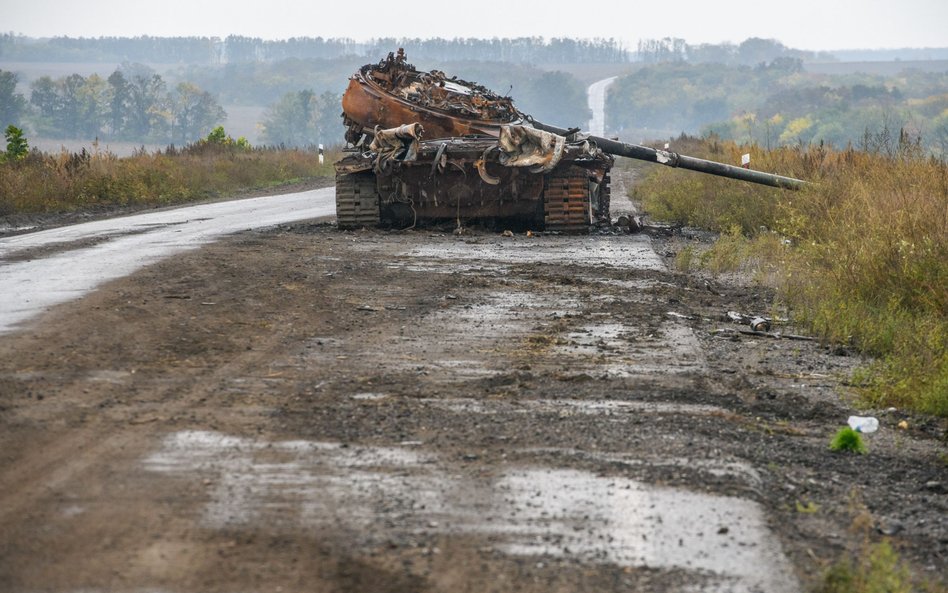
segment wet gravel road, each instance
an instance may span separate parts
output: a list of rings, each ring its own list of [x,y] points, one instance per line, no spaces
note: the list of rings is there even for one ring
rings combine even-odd
[[[6,245],[0,269],[65,257],[76,244],[78,260],[128,249],[103,249],[110,243],[151,236],[171,257],[130,256],[135,265],[89,286],[80,298],[8,323],[0,351],[0,591],[91,591],[678,591],[795,592],[812,588],[827,565],[862,542],[849,529],[864,512],[876,527],[902,526],[898,545],[919,575],[939,575],[948,541],[938,483],[945,475],[937,423],[911,418],[911,431],[894,428],[903,415],[880,415],[883,425],[864,457],[842,457],[827,451],[828,434],[852,411],[839,386],[857,361],[817,344],[718,333],[726,309],[764,312],[772,303],[766,290],[734,283],[712,283],[668,270],[665,254],[675,243],[628,235],[502,237],[494,233],[340,231],[309,221],[274,225],[257,216],[263,228],[216,239],[194,229],[198,250],[147,231],[106,230],[59,238],[53,247],[20,239],[19,256]],[[166,220],[165,232],[191,227]]]

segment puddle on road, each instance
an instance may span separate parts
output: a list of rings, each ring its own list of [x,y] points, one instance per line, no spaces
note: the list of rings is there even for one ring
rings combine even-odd
[[[615,323],[589,324],[563,335],[567,343],[556,347],[557,361],[566,357],[575,359],[568,367],[576,369],[586,366],[611,377],[627,377],[651,374],[679,374],[700,371],[706,367],[706,361],[699,342],[690,327],[666,321],[657,331],[647,335],[644,329]]]
[[[488,532],[510,536],[499,548],[511,554],[568,557],[578,556],[590,561],[622,565],[685,570],[709,574],[714,589],[738,592],[765,591],[793,591],[789,567],[777,543],[773,542],[766,528],[763,513],[755,503],[735,497],[714,496],[672,488],[651,486],[620,478],[595,476],[587,472],[567,469],[532,469],[509,473],[495,484],[494,491],[501,501],[494,506],[503,509],[504,521],[489,525]],[[484,525],[474,525],[474,531],[484,530]]]
[[[357,393],[350,396],[352,400],[367,401],[379,401],[388,398],[388,394],[373,392],[360,392],[362,393]]]
[[[407,256],[433,260],[439,259],[458,260],[482,260],[515,264],[541,263],[563,265],[602,265],[643,270],[666,271],[666,267],[652,249],[649,238],[644,236],[612,236],[554,237],[550,236],[531,239],[468,243],[448,240],[441,243],[417,247],[400,254]]]
[[[790,592],[798,589],[778,542],[769,533],[762,510],[754,501],[655,486],[621,477],[600,476],[586,471],[543,467],[512,468],[491,479],[466,476],[413,443],[411,447],[346,447],[340,444],[308,441],[265,442],[200,431],[187,431],[168,435],[159,451],[144,460],[146,470],[197,479],[208,485],[208,499],[201,518],[208,527],[223,529],[264,525],[290,530],[325,528],[358,531],[359,536],[375,543],[397,539],[461,533],[485,537],[496,550],[513,555],[568,557],[588,562],[692,571],[700,585],[695,591]]]
[[[528,292],[512,290],[478,294],[475,302],[437,309],[415,321],[409,336],[396,336],[381,342],[365,340],[358,343],[362,350],[351,352],[353,343],[331,338],[315,337],[306,342],[302,363],[309,367],[331,367],[343,355],[351,367],[362,363],[374,372],[409,373],[427,376],[430,380],[449,384],[481,379],[509,371],[510,361],[498,346],[501,341],[516,342],[537,327],[567,313],[581,309],[580,304],[570,293],[539,296]]]
[[[418,401],[448,411],[467,414],[474,413],[486,415],[508,413],[545,413],[563,416],[576,414],[609,416],[635,413],[707,415],[726,412],[723,408],[709,405],[617,400],[586,400],[564,399],[557,400],[545,399],[532,400],[518,399],[514,401],[508,400],[461,398],[425,398]]]

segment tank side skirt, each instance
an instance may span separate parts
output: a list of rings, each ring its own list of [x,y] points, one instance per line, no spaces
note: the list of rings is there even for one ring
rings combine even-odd
[[[546,230],[575,233],[588,231],[590,223],[590,186],[588,173],[584,170],[579,168],[571,168],[566,171],[554,173],[548,177],[544,197],[544,217]]]

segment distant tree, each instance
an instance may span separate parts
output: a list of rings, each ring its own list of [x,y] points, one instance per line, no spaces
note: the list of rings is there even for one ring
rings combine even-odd
[[[108,120],[108,108],[111,97],[111,89],[106,81],[95,73],[86,78],[77,93],[77,128],[78,136],[82,138],[93,138],[99,136],[103,131]]]
[[[93,138],[100,135],[105,124],[110,93],[110,88],[102,78],[94,74],[86,78],[78,74],[74,74],[55,80],[44,76],[32,84],[31,103],[37,107],[38,114],[35,120],[37,130],[40,134],[68,138]]]
[[[129,79],[128,90],[129,101],[126,124],[126,131],[128,136],[137,139],[162,136],[165,129],[170,124],[167,112],[167,95],[165,91],[166,85],[158,74],[147,75],[141,74],[136,74]]]
[[[533,79],[525,82],[516,102],[519,109],[534,116],[538,120],[558,125],[585,127],[591,115],[587,102],[586,89],[574,76],[563,72],[545,72]]]
[[[51,77],[43,76],[31,83],[31,92],[30,103],[37,108],[37,115],[35,121],[36,131],[41,135],[57,135],[61,127],[61,115],[63,103],[58,87]]]
[[[113,137],[121,137],[126,131],[131,99],[131,94],[129,88],[129,84],[126,79],[121,70],[116,70],[109,77],[107,81],[110,88],[110,97],[108,109],[108,121],[110,130]]]
[[[177,85],[171,97],[170,103],[172,116],[171,133],[171,141],[183,144],[196,139],[205,134],[214,125],[226,119],[227,114],[210,93],[202,90],[192,83],[182,82]]]
[[[339,123],[338,116],[341,111],[339,95],[328,91],[318,96],[311,90],[303,90],[288,93],[266,111],[263,124],[264,130],[262,136],[265,141],[274,144],[284,144],[290,146],[310,146],[319,143],[329,143],[329,139],[340,136],[332,128]]]
[[[764,39],[763,38],[749,38],[740,44],[737,49],[738,61],[742,64],[751,66],[763,63],[768,63],[785,54],[787,49],[784,45],[777,41],[772,39]]]
[[[67,138],[77,138],[80,126],[80,115],[82,110],[81,99],[81,91],[85,84],[85,78],[78,74],[72,74],[57,82],[57,86],[60,96],[60,111],[58,121],[60,133]]]
[[[0,125],[6,124],[10,125],[19,124],[21,119],[25,114],[28,104],[23,95],[16,92],[16,88],[18,81],[18,76],[12,72],[0,70]]]

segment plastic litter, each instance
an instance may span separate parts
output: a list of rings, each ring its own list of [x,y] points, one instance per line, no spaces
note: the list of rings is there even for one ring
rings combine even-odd
[[[771,326],[769,321],[762,317],[754,317],[750,322],[750,326],[753,331],[764,332],[769,331]]]
[[[850,427],[857,432],[864,433],[871,433],[876,431],[879,426],[878,420],[874,417],[870,417],[850,416],[847,422]]]

